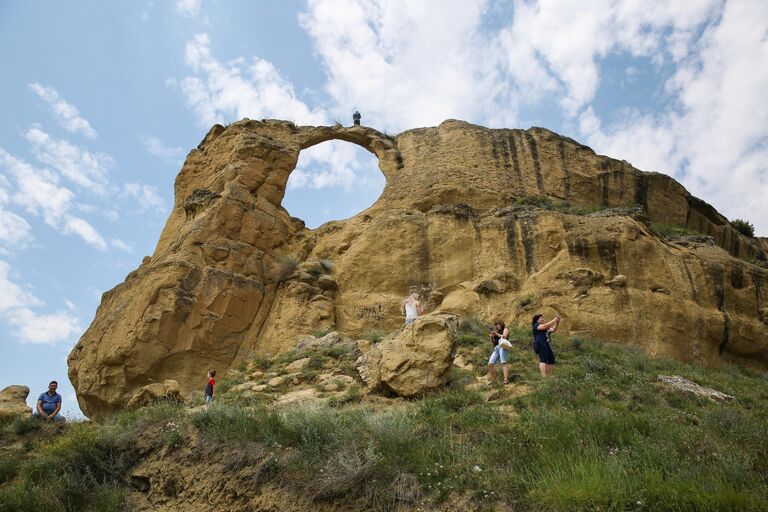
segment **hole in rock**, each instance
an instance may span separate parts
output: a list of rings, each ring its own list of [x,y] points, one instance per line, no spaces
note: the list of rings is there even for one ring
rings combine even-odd
[[[301,151],[296,168],[290,174],[282,206],[293,216],[302,219],[308,228],[313,229],[329,221],[347,219],[368,208],[380,197],[385,185],[385,178],[378,166],[379,162],[375,155],[355,144],[336,140],[324,142]]]

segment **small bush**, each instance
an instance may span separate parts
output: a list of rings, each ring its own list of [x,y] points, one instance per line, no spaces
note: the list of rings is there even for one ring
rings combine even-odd
[[[515,199],[514,204],[516,206],[534,206],[546,209],[554,209],[554,204],[552,200],[548,197],[544,196],[523,196]]]
[[[695,232],[685,227],[663,223],[652,222],[650,227],[652,232],[664,238],[671,238],[685,236],[695,235]]]
[[[0,486],[14,478],[18,472],[21,462],[21,457],[18,453],[8,452],[0,452]]]
[[[12,423],[11,427],[14,433],[18,435],[22,435],[27,433],[33,430],[38,430],[41,426],[43,421],[33,416],[29,415],[30,416],[20,416],[15,418]]]
[[[484,324],[479,318],[472,316],[462,318],[459,328],[460,332],[464,334],[483,337],[487,336],[489,325]]]
[[[344,393],[338,396],[331,397],[328,401],[328,405],[332,407],[337,407],[343,405],[347,403],[358,402],[362,399],[362,392],[360,386],[357,384],[352,384]]]
[[[328,259],[321,259],[320,258],[319,263],[323,269],[327,274],[331,274],[334,270],[335,269],[335,265],[332,260]]]
[[[328,334],[333,331],[333,327],[326,327],[326,328],[315,330],[310,332],[311,335],[317,338],[320,338]]]
[[[520,297],[519,302],[519,306],[520,308],[524,308],[529,305],[533,303],[535,299],[535,294],[533,293],[528,293],[528,294],[522,297]]]
[[[487,339],[477,335],[471,334],[459,334],[458,339],[458,345],[463,346],[468,346],[472,347],[476,346],[480,346],[486,343]]]
[[[253,366],[262,370],[266,370],[270,368],[271,362],[269,358],[264,356],[258,355],[254,355],[252,362]]]
[[[328,347],[322,350],[322,354],[335,359],[339,359],[350,354],[351,347],[347,345],[336,345],[334,346]]]
[[[364,334],[363,338],[368,340],[374,343],[379,343],[384,337],[384,333],[378,330],[371,330]]]
[[[731,221],[731,225],[740,233],[748,237],[753,238],[755,232],[754,227],[752,223],[748,221],[740,219],[736,219]]]
[[[282,282],[288,279],[296,270],[299,264],[299,258],[293,255],[282,255],[277,258],[277,266],[274,275],[274,280],[277,282]]]

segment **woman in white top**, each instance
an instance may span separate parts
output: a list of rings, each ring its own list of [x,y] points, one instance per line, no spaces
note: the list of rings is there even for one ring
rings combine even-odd
[[[401,304],[401,310],[405,315],[405,323],[408,324],[412,323],[415,319],[423,313],[423,307],[419,300],[419,294],[415,293],[411,293]]]

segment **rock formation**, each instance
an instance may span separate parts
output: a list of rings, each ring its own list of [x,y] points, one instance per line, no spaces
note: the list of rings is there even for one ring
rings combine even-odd
[[[750,239],[736,232],[723,216],[664,174],[641,172],[625,162],[597,155],[591,149],[545,129],[495,130],[450,120],[437,127],[410,130],[392,137],[366,127],[298,127],[289,122],[244,120],[225,127],[216,125],[189,155],[175,182],[175,204],[154,253],[120,285],[104,294],[94,320],[69,356],[69,373],[84,413],[99,416],[124,406],[137,390],[152,382],[177,379],[183,393],[199,389],[209,367],[222,371],[257,353],[275,354],[293,348],[298,339],[312,331],[333,329],[357,337],[373,329],[389,332],[402,324],[399,301],[413,289],[423,294],[429,311],[503,319],[510,324],[527,325],[533,313],[562,314],[562,333],[639,344],[650,352],[713,365],[726,359],[768,366],[768,276],[765,239]],[[387,185],[376,203],[356,216],[309,230],[281,206],[288,178],[301,150],[333,138],[357,144],[376,155]],[[656,235],[650,222],[681,226],[702,235],[675,240]]]
[[[20,416],[32,414],[32,410],[27,406],[26,401],[30,391],[29,386],[13,385],[5,388],[0,392],[0,422],[8,421]]]
[[[148,384],[140,388],[131,398],[127,404],[127,408],[140,407],[150,405],[159,401],[168,401],[172,402],[183,403],[184,400],[180,393],[180,387],[178,382],[174,380],[169,379],[161,383],[156,383]]]
[[[438,314],[423,316],[418,318],[391,337],[374,346],[357,360],[356,368],[371,392],[384,388],[402,397],[414,397],[438,388],[448,383],[451,376],[451,370],[456,350],[456,338],[459,321],[455,315]]]

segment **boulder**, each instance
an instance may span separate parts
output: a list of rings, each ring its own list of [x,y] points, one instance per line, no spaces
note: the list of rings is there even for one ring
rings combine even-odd
[[[184,399],[181,395],[180,387],[177,381],[168,379],[161,383],[153,383],[144,386],[135,392],[127,404],[127,408],[142,407],[147,406],[159,401],[170,401],[183,403]]]
[[[0,391],[0,421],[4,421],[11,420],[19,416],[28,415],[32,413],[31,408],[25,403],[30,391],[29,387],[20,385],[11,385]]]
[[[311,359],[307,357],[308,358],[302,358],[294,361],[286,366],[285,370],[290,373],[296,372],[300,372],[305,369],[308,364],[310,363]]]
[[[357,343],[355,340],[344,338],[335,330],[323,336],[317,337],[310,335],[301,339],[296,346],[296,350],[305,351],[313,350],[315,351],[333,348],[342,348],[354,353],[357,348]]]
[[[347,388],[356,382],[355,378],[347,375],[339,374],[323,374],[318,377],[318,387],[327,392],[343,390]]]
[[[665,376],[659,375],[657,379],[670,388],[697,396],[712,399],[710,400],[721,402],[733,400],[734,397],[725,393],[709,388],[701,386],[680,376]]]
[[[417,318],[413,323],[405,326],[398,332],[374,346],[356,361],[355,367],[370,391],[387,389],[402,397],[414,397],[443,386],[450,381],[452,364],[455,355],[458,324],[458,318],[451,314],[433,314]]]

